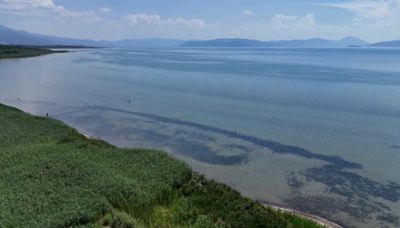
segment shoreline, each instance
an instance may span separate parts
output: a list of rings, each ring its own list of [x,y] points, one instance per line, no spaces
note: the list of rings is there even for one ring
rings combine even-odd
[[[55,51],[53,52],[40,54],[32,55],[17,56],[7,57],[0,57],[0,60],[14,60],[18,59],[33,58],[43,56],[54,54],[64,53],[71,52],[69,51]]]
[[[267,208],[270,208],[274,210],[289,213],[305,219],[310,220],[324,227],[329,228],[344,228],[344,227],[333,221],[329,220],[317,215],[311,214],[297,210],[291,208],[276,204],[270,203],[266,201],[258,200],[254,199],[255,201],[259,203],[263,206]],[[93,140],[102,140],[101,138],[92,136],[87,133],[82,133],[80,132],[81,135],[88,139]]]
[[[6,204],[4,208],[11,208],[10,213],[5,213],[5,225],[10,224],[25,227],[31,224],[41,227],[70,224],[78,226],[161,226],[217,226],[221,224],[235,227],[256,226],[262,224],[270,224],[275,227],[321,227],[313,221],[292,214],[270,210],[242,195],[230,187],[212,180],[192,171],[187,164],[171,157],[165,152],[145,149],[128,149],[118,148],[98,138],[89,140],[91,133],[81,134],[86,131],[70,127],[60,120],[32,115],[10,106],[0,104],[0,122],[5,129],[0,136],[6,136],[4,147],[8,166],[2,168],[6,175],[2,180],[5,184],[10,179],[20,180],[14,185],[6,185],[2,192]],[[44,209],[44,213],[24,213],[27,205],[37,205]],[[26,198],[28,202],[20,203],[19,198]],[[51,198],[47,191],[52,191]],[[21,146],[15,146],[21,142]]]
[[[327,228],[344,228],[344,227],[333,221],[324,218],[317,215],[311,214],[294,209],[290,208],[284,206],[271,203],[264,201],[257,201],[265,207],[284,212],[290,213],[297,216],[310,220],[314,222]]]

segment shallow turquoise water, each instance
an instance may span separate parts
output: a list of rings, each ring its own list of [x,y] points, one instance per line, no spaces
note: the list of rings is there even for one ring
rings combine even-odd
[[[389,49],[187,49],[95,49],[23,59],[0,61],[0,102],[12,105],[36,114],[46,114],[61,119],[85,132],[104,138],[119,146],[143,146],[163,149],[188,162],[196,170],[234,187],[250,197],[319,214],[349,226],[383,226],[396,227],[400,221],[400,139],[400,50]],[[328,208],[322,208],[315,202],[326,202],[341,210],[344,214]],[[298,202],[310,202],[305,206]],[[358,166],[345,166],[350,163]]]

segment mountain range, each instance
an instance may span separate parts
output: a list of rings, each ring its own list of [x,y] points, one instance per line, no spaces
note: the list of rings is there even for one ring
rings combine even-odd
[[[182,46],[187,47],[270,47],[293,48],[342,48],[352,46],[364,46],[368,45],[368,43],[360,39],[353,37],[347,37],[340,40],[331,40],[316,38],[312,39],[298,40],[290,40],[268,41],[262,41],[256,40],[235,38],[233,39],[219,39],[200,41],[188,41],[183,43]]]
[[[152,39],[139,39],[111,41],[99,41],[97,40],[83,39],[65,38],[61,37],[44,35],[18,30],[13,29],[5,26],[0,25],[0,44],[30,45],[39,46],[75,46],[98,47],[172,47],[181,45],[184,41],[172,39],[160,39],[156,38]]]
[[[357,47],[400,47],[400,40],[375,43],[374,44],[370,44],[356,37],[348,37],[338,40],[331,40],[318,38],[299,40],[289,40],[263,41],[251,39],[230,38],[207,40],[189,40],[187,41],[175,39],[162,39],[158,38],[146,39],[129,39],[113,41],[105,41],[85,39],[78,39],[44,35],[14,29],[0,25],[0,44],[30,45],[39,46],[75,46],[98,47],[256,47],[299,48],[334,48]]]

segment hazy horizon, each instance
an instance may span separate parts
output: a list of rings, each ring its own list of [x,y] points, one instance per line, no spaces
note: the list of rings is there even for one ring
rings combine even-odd
[[[72,39],[86,39],[96,41],[111,41],[109,42],[128,40],[149,40],[153,39],[157,40],[158,39],[163,40],[163,39],[167,40],[188,41],[207,40],[228,39],[233,39],[254,40],[263,41],[267,42],[282,41],[306,40],[315,39],[323,39],[327,40],[338,41],[343,40],[348,38],[352,38],[364,40],[358,37],[354,36],[346,36],[336,39],[332,39],[321,37],[312,37],[300,39],[299,38],[287,39],[279,39],[281,40],[276,39],[266,40],[253,38],[243,37],[212,37],[205,39],[182,39],[178,38],[160,37],[153,37],[133,38],[127,37],[119,39],[101,39],[81,38],[77,37],[59,36],[50,34],[38,33],[30,31],[11,27],[0,24],[0,26],[3,26],[9,29],[10,29],[22,32],[26,32],[37,35],[52,36],[61,38]]]
[[[216,2],[208,1],[194,1],[174,0],[166,2],[158,0],[148,1],[95,1],[37,0],[0,0],[0,22],[5,26],[34,33],[71,38],[99,40],[139,39],[148,38],[165,38],[186,40],[190,39],[241,38],[263,40],[285,40],[319,38],[338,40],[348,36],[353,36],[371,43],[375,42],[399,39],[400,33],[397,28],[400,24],[400,16],[396,13],[400,8],[400,0],[339,0],[317,1],[307,0],[293,1],[289,0],[281,1],[274,0],[266,2],[259,0],[244,1],[240,0],[224,0]]]

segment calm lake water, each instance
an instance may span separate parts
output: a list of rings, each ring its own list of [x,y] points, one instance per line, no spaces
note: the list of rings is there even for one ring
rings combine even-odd
[[[48,114],[73,126],[85,133],[101,138],[121,147],[141,147],[161,149],[190,164],[194,170],[233,187],[253,199],[285,206],[325,217],[350,227],[400,227],[400,50],[388,49],[182,49],[93,49],[31,58],[0,61],[0,102],[34,114],[43,115]]]

